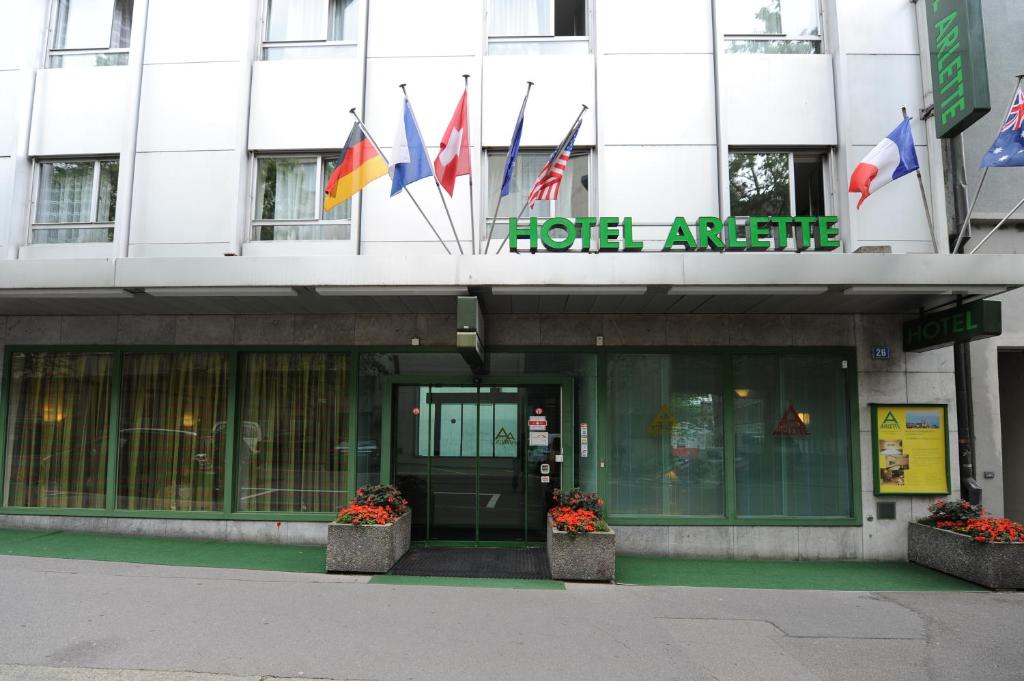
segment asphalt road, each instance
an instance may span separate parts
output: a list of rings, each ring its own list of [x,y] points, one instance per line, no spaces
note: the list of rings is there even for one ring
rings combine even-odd
[[[350,577],[140,565],[0,556],[0,680],[35,681],[256,681],[269,678],[479,681],[568,679],[607,680],[827,681],[877,679],[1020,681],[1024,676],[1024,593],[879,593],[571,585],[564,591],[380,585]]]

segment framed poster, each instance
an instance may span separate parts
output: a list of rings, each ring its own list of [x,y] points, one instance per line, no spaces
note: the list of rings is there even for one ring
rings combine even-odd
[[[944,404],[870,404],[874,462],[874,495],[944,495],[950,493],[948,407]]]

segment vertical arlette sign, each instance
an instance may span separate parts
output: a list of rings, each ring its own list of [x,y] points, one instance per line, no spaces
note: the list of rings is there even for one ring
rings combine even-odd
[[[990,110],[984,34],[981,10],[981,0],[926,0],[935,117],[937,137],[948,138],[957,136]]]

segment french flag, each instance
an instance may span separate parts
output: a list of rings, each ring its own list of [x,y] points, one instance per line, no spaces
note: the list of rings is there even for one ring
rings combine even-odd
[[[874,148],[868,154],[853,171],[849,186],[849,193],[860,193],[861,197],[857,204],[858,210],[867,197],[892,181],[919,169],[911,127],[911,118],[905,117],[901,124],[896,128]]]

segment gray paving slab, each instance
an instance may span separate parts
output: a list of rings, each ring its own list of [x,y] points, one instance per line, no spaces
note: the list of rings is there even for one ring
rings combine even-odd
[[[657,681],[780,679],[840,681],[863,679],[960,681],[965,678],[1018,681],[1024,676],[1024,594],[976,593],[874,593],[590,585],[571,585],[563,591],[374,584],[336,576],[154,566],[0,556],[0,664],[43,668],[221,674],[232,680],[257,677],[445,681],[585,678],[591,681],[638,679]],[[136,680],[135,676],[80,677],[85,681]]]

